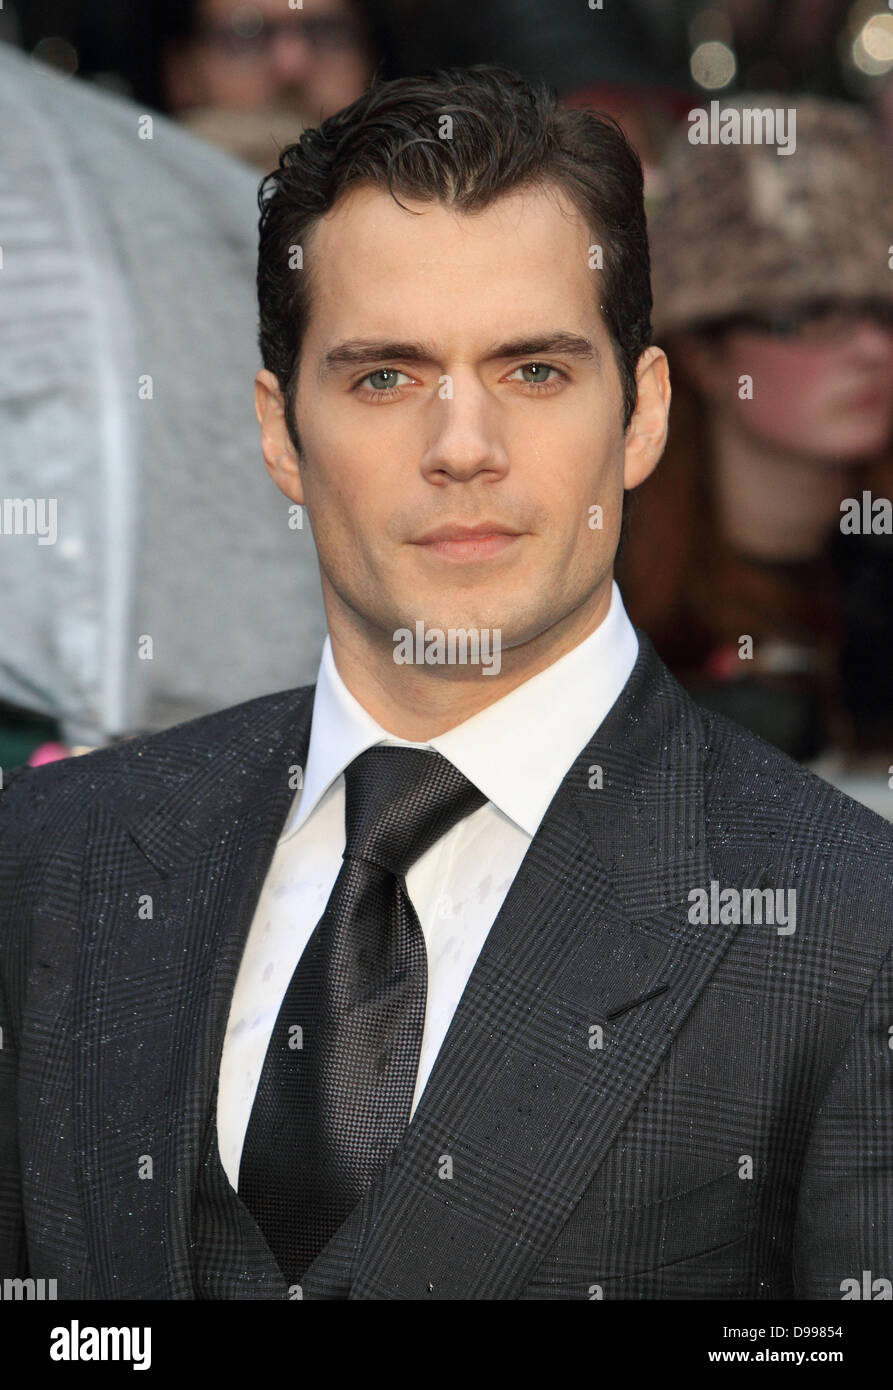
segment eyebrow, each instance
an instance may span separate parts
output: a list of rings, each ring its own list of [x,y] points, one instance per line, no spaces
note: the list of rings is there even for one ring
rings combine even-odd
[[[401,361],[436,366],[439,360],[432,344],[399,340],[349,339],[336,344],[322,356],[318,374],[320,380],[340,370],[374,361]],[[600,355],[597,348],[589,338],[569,332],[557,332],[510,340],[494,346],[484,354],[483,360],[488,361],[524,357],[533,360],[540,356],[556,355],[591,360],[597,367],[600,363]]]

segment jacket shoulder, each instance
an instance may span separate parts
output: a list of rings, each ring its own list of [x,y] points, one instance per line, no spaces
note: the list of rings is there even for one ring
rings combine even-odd
[[[258,697],[183,722],[154,733],[134,736],[89,753],[34,767],[21,767],[6,772],[0,792],[0,853],[13,839],[21,843],[38,831],[58,834],[106,789],[125,781],[136,797],[145,790],[176,786],[190,776],[196,767],[234,740],[243,739],[258,727],[287,717],[291,709],[297,715],[313,697],[315,686],[305,685]]]
[[[848,834],[865,837],[866,843],[875,843],[889,851],[893,846],[893,824],[825,780],[770,743],[725,716],[697,706],[705,731],[706,753],[705,796],[716,817],[758,813],[763,825],[777,828],[801,826],[816,837],[845,828]],[[891,810],[893,814],[893,794],[891,790]]]
[[[879,852],[889,859],[893,841],[893,823],[840,790],[766,740],[730,718],[697,703],[660,658],[647,634],[636,628],[647,674],[653,680],[652,703],[660,707],[659,742],[695,738],[701,746],[704,800],[709,832],[714,840],[736,841],[761,840],[765,850],[771,841],[780,844],[787,832],[798,842],[815,846],[844,838],[850,843],[863,843],[868,853]],[[889,803],[893,817],[893,789]]]
[[[704,783],[706,833],[714,871],[725,884],[734,886],[741,874],[763,871],[763,886],[794,891],[802,937],[832,944],[839,960],[844,956],[878,967],[893,946],[893,825],[760,738],[721,715],[703,711],[707,746]]]

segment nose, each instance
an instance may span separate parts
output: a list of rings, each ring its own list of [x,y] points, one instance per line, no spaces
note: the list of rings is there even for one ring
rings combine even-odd
[[[880,363],[889,360],[893,366],[893,325],[885,324],[869,316],[863,316],[854,322],[847,344],[850,352],[865,361]]]
[[[281,83],[300,81],[305,77],[313,62],[313,56],[310,44],[301,33],[298,25],[280,27],[271,38],[269,53],[269,61],[274,79]]]
[[[482,471],[501,476],[508,470],[508,456],[499,430],[498,409],[474,373],[448,375],[441,379],[437,396],[429,403],[432,422],[428,446],[423,456],[422,469],[430,481],[437,481],[441,475],[459,481],[465,481]]]

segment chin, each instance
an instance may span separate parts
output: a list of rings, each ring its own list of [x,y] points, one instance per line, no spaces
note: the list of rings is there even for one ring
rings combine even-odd
[[[864,459],[879,455],[891,446],[891,433],[887,430],[882,431],[862,431],[858,433],[848,434],[839,440],[828,459],[828,463],[858,463]],[[826,441],[823,453],[828,447]]]

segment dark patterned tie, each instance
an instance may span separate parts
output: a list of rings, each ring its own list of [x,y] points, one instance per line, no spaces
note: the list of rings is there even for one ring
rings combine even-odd
[[[409,1122],[423,1032],[427,989],[427,955],[420,923],[407,893],[404,876],[412,864],[446,832],[488,800],[458,769],[436,751],[380,744],[365,751],[346,769],[345,847],[342,864],[324,912],[295,969],[273,1031],[247,1129],[239,1171],[238,1192],[254,1216],[289,1283],[296,1283],[351,1211],[398,1144]]]

